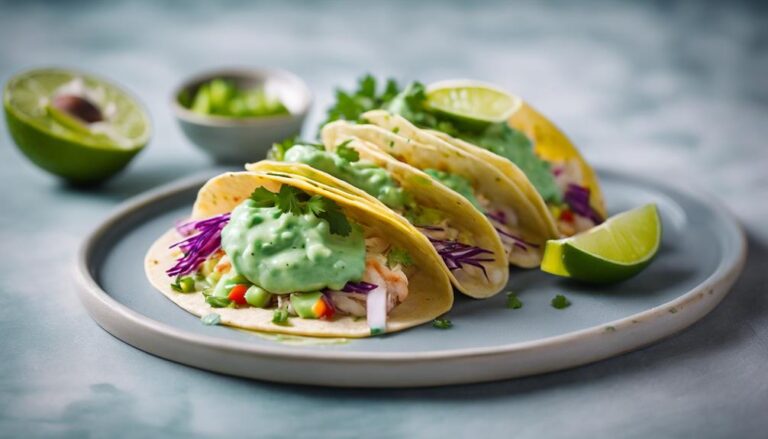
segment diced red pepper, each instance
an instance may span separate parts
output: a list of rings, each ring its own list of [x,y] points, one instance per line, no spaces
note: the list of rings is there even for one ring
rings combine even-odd
[[[236,284],[230,291],[228,297],[229,299],[238,305],[246,305],[247,303],[245,298],[245,294],[248,290],[248,286],[244,284]]]
[[[334,313],[334,308],[327,303],[325,298],[322,298],[316,302],[312,307],[312,311],[317,318],[324,318],[329,319],[333,317]]]
[[[572,211],[567,209],[563,209],[561,213],[559,219],[566,222],[570,222],[569,223],[574,221],[574,216]]]

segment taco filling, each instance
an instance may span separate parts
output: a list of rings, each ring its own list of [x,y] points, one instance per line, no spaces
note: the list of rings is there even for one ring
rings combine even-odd
[[[210,306],[216,308],[261,308],[273,311],[272,323],[285,325],[289,318],[332,320],[335,315],[366,318],[372,334],[386,331],[387,315],[408,297],[412,260],[407,251],[390,243],[386,236],[347,217],[333,200],[319,195],[310,195],[294,187],[283,185],[277,194],[260,187],[229,213],[182,224],[176,230],[185,238],[171,246],[179,251],[177,263],[165,272],[176,279],[171,288],[182,293],[201,292]]]
[[[452,224],[451,220],[440,209],[424,206],[416,202],[413,195],[399,184],[388,170],[369,160],[361,159],[358,152],[347,141],[335,146],[334,151],[323,150],[322,145],[302,144],[298,143],[283,150],[281,154],[272,153],[285,162],[302,163],[340,179],[366,192],[405,218],[428,238],[443,259],[449,270],[475,270],[487,278],[489,275],[484,264],[496,261],[492,251],[472,244],[470,237]],[[463,194],[473,205],[477,200],[472,192]],[[435,177],[433,173],[427,172],[431,176]]]
[[[426,173],[454,191],[462,195],[488,218],[494,227],[499,236],[507,254],[514,252],[526,252],[531,249],[538,249],[539,245],[525,240],[515,232],[512,226],[518,223],[515,213],[508,209],[502,210],[493,208],[491,201],[473,188],[470,181],[459,175],[434,169],[425,169]]]

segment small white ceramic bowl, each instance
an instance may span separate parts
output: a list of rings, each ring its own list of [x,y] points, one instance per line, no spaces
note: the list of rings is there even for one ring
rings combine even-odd
[[[181,84],[172,95],[171,104],[177,120],[183,132],[190,141],[204,151],[218,163],[229,164],[239,164],[256,161],[265,158],[267,152],[274,143],[299,134],[311,104],[312,96],[305,82],[294,74],[283,70],[263,68],[229,68],[205,72],[194,76]],[[291,114],[285,115],[241,118],[201,115],[184,106],[181,101],[185,96],[193,96],[201,85],[217,78],[232,80],[238,87],[245,88],[263,87],[267,94],[278,97]]]

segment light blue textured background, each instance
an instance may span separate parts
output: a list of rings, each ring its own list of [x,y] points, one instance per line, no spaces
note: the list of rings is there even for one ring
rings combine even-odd
[[[143,437],[285,436],[300,437],[565,437],[765,437],[768,426],[768,175],[768,10],[744,3],[655,5],[640,3],[589,2],[459,4],[423,2],[222,3],[117,1],[108,3],[0,4],[0,81],[25,68],[47,65],[73,66],[109,77],[131,89],[149,108],[156,127],[153,142],[124,173],[99,190],[72,191],[31,166],[12,145],[5,126],[0,124],[0,245],[4,258],[0,271],[0,436]],[[207,161],[183,139],[168,110],[169,90],[186,75],[205,68],[231,64],[281,66],[302,75],[316,93],[317,103],[307,126],[315,127],[337,84],[348,86],[364,71],[428,81],[458,76],[493,81],[526,97],[562,126],[594,163],[642,173],[716,194],[748,228],[750,249],[748,266],[731,295],[710,315],[680,335],[643,350],[570,371],[498,383],[448,388],[386,391],[322,389],[260,383],[212,374],[151,357],[112,338],[91,321],[77,300],[70,281],[75,251],[82,237],[120,201],[156,185],[208,167]]]

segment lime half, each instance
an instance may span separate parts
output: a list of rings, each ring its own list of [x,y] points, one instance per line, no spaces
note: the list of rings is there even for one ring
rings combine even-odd
[[[522,102],[519,98],[493,86],[481,82],[466,80],[449,80],[430,84],[427,88],[427,102],[431,109],[454,119],[464,122],[478,124],[483,124],[505,122],[520,106]]]
[[[594,283],[609,283],[624,280],[636,274],[645,268],[657,253],[661,238],[662,228],[660,218],[655,204],[650,204],[616,215],[602,224],[576,236],[559,240],[551,240],[547,242],[541,266],[542,271],[557,275]]]
[[[11,78],[4,88],[3,104],[10,133],[20,150],[33,162],[42,168],[78,185],[92,183],[105,179],[122,169],[149,141],[151,127],[147,113],[134,98],[118,87],[102,79],[82,73],[59,69],[38,69],[21,73]],[[99,109],[99,121],[80,121],[75,113],[70,114],[54,105],[56,98],[62,96],[77,99]]]

